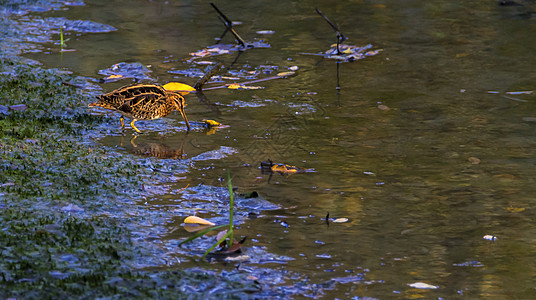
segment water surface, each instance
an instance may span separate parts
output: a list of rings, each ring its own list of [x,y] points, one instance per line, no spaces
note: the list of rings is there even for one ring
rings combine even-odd
[[[263,89],[249,91],[220,89],[204,92],[211,104],[199,102],[195,95],[187,96],[189,120],[214,119],[229,126],[210,134],[200,129],[186,135],[180,114],[153,122],[137,122],[137,127],[148,131],[133,142],[137,145],[159,144],[170,149],[181,149],[187,159],[224,146],[237,150],[227,158],[198,161],[170,190],[201,185],[223,187],[226,168],[231,171],[234,185],[243,191],[256,190],[265,200],[281,208],[263,211],[258,217],[243,220],[237,234],[248,237],[247,247],[292,259],[287,261],[244,263],[244,268],[257,267],[283,271],[282,285],[289,284],[293,273],[323,286],[326,297],[410,297],[421,298],[457,297],[535,298],[534,281],[535,271],[534,180],[535,110],[533,94],[509,95],[505,92],[533,90],[536,22],[528,6],[502,7],[491,1],[456,2],[446,1],[365,1],[329,2],[297,1],[282,5],[276,1],[217,3],[232,20],[243,22],[235,28],[248,41],[264,39],[271,47],[203,59],[222,63],[232,71],[261,71],[261,65],[277,67],[276,73],[298,65],[295,77],[258,83]],[[53,67],[67,68],[78,75],[99,78],[98,71],[120,62],[139,62],[153,70],[149,75],[159,83],[178,81],[193,84],[197,79],[173,73],[193,67],[189,54],[214,44],[224,29],[212,8],[204,1],[87,1],[86,5],[43,15],[95,21],[115,27],[117,31],[99,34],[70,34],[67,46],[77,51],[58,54],[58,45],[44,44],[43,52],[25,55]],[[339,25],[351,44],[383,49],[380,54],[356,62],[338,64],[332,60],[300,53],[325,51],[336,41],[334,32],[314,11],[315,5]],[[259,163],[266,159],[315,170],[311,173],[270,177],[259,172]],[[139,156],[130,142],[132,130],[121,140],[119,130],[99,142]],[[160,196],[148,202],[157,209],[173,209],[190,189],[178,193]],[[169,233],[160,237],[168,247],[191,234],[177,229],[183,218],[169,220]],[[181,268],[199,266],[193,259],[177,253],[182,263],[161,268]],[[348,217],[350,222],[325,224],[327,211],[331,217]],[[440,288],[427,290],[411,288],[408,284],[423,282]],[[233,270],[236,264],[213,263],[208,268]],[[107,92],[128,81],[100,85]],[[499,237],[495,242],[482,239],[487,234]],[[273,35],[256,34],[262,30],[274,30]],[[203,217],[222,217],[205,210]],[[223,41],[233,43],[230,34]]]

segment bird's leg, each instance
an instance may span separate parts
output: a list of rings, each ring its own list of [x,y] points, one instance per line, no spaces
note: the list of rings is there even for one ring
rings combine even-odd
[[[133,129],[138,133],[141,134],[142,132],[135,127],[135,124],[134,126],[135,121],[138,121],[135,119],[134,118],[130,124]]]
[[[122,130],[124,131],[125,130],[124,123],[124,119],[121,115],[120,119],[121,125]]]

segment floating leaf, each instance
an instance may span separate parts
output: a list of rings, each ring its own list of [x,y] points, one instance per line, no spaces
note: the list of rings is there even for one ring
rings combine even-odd
[[[513,95],[531,94],[534,92],[532,91],[514,91],[516,92],[512,91],[514,92],[506,92],[506,94]]]
[[[345,62],[349,62],[359,60],[364,58],[368,56],[373,56],[378,54],[382,49],[374,50],[368,50],[374,46],[370,45],[370,44],[362,47],[356,46],[351,45],[339,44],[337,49],[337,44],[332,44],[330,49],[324,53],[301,53],[308,55],[316,55],[332,59],[340,60]]]
[[[277,76],[282,77],[286,77],[291,76],[295,74],[295,72],[289,71],[287,72],[281,72],[277,74]]]
[[[203,121],[207,126],[208,127],[216,127],[221,125],[222,124],[218,122],[213,120],[203,120]]]
[[[297,66],[292,66],[288,68],[290,69],[288,70],[292,71],[296,71],[300,68]]]
[[[207,49],[203,49],[196,52],[190,53],[188,54],[195,57],[204,57],[210,55],[210,53]]]
[[[231,253],[240,252],[240,250],[246,239],[246,237],[245,237],[239,242],[238,243],[235,239],[233,242],[233,245],[226,249],[222,250],[222,252],[227,253]]]
[[[164,85],[163,84],[163,88],[169,91],[172,91],[177,92],[183,96],[190,93],[190,92],[195,91],[195,88],[186,84],[175,82],[170,82]]]
[[[298,172],[299,170],[298,168],[284,164],[276,164],[272,166],[271,170],[274,172],[276,172],[288,174],[293,174]]]
[[[106,81],[115,81],[123,78],[123,76],[118,74],[114,74],[109,76],[103,79]]]
[[[272,30],[259,30],[261,31],[256,31],[257,34],[261,34],[266,35],[274,34],[276,32]]]
[[[410,287],[420,289],[437,289],[440,287],[436,286],[421,282],[418,282],[414,283],[408,284]]]
[[[508,211],[513,213],[517,213],[525,211],[525,208],[523,207],[506,207],[508,208],[504,208]]]
[[[309,169],[301,168],[280,163],[274,163],[270,160],[266,161],[262,161],[261,164],[261,172],[264,174],[268,173],[275,172],[282,174],[292,174],[299,173],[314,172],[314,169]]]
[[[378,109],[386,111],[389,111],[390,109],[388,106],[381,104],[377,106]]]
[[[332,221],[334,223],[345,223],[349,221],[349,219],[347,218],[337,218]]]
[[[477,165],[475,164],[480,164],[481,160],[479,158],[475,157],[469,157],[468,160],[472,164]]]
[[[209,221],[196,216],[188,216],[184,221],[184,223],[189,224],[194,224],[207,225],[214,226],[215,224]]]
[[[523,117],[522,120],[526,122],[536,122],[536,117]]]
[[[484,235],[483,238],[484,239],[492,241],[494,241],[498,238],[496,236],[492,235]]]
[[[263,89],[263,87],[253,86],[246,86],[242,84],[236,83],[232,83],[234,84],[230,84],[226,87],[229,89],[235,89],[246,90]]]

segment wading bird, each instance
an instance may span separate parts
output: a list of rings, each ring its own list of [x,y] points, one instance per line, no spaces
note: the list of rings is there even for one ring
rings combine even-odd
[[[167,116],[174,110],[179,110],[186,124],[188,131],[190,130],[190,126],[184,110],[185,105],[185,101],[181,93],[185,92],[187,93],[194,89],[186,85],[179,85],[188,87],[188,90],[179,92],[175,89],[166,88],[171,87],[176,83],[171,83],[163,86],[151,84],[136,84],[122,87],[109,93],[97,96],[98,101],[89,105],[89,107],[101,107],[119,112],[122,115],[120,119],[122,128],[124,129],[124,117],[132,119],[131,126],[136,132],[141,133],[134,125],[135,121],[140,120],[152,120]]]

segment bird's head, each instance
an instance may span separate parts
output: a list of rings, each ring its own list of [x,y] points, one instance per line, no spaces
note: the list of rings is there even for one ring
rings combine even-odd
[[[184,110],[185,106],[186,106],[184,97],[183,96],[195,90],[194,88],[185,84],[171,82],[163,86],[167,93],[168,93],[168,97],[172,99],[175,106],[175,110],[178,110],[181,114],[187,126],[188,131],[190,131],[190,126]]]

